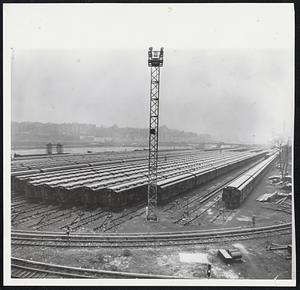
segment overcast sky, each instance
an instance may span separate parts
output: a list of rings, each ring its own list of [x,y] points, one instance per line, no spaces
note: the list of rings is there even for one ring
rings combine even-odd
[[[161,75],[160,110],[160,125],[200,133],[208,133],[226,141],[252,142],[254,133],[256,142],[267,142],[275,131],[291,130],[293,114],[294,71],[292,6],[262,5],[255,9],[244,5],[226,6],[219,4],[212,7],[207,5],[195,5],[193,9],[178,5],[146,6],[116,7],[96,5],[93,9],[70,7],[61,13],[63,9],[54,10],[50,7],[37,10],[7,9],[7,19],[12,32],[6,40],[14,49],[11,119],[15,121],[61,122],[78,122],[109,126],[116,124],[121,127],[147,127],[149,118],[149,94],[150,72],[147,66],[147,49],[151,44],[165,46],[165,60]],[[153,24],[151,16],[156,13],[157,24]],[[77,14],[81,16],[80,27],[76,20]],[[12,18],[20,20],[18,28]]]

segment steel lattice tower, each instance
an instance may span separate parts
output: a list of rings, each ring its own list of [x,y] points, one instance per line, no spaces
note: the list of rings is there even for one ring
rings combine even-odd
[[[150,109],[149,132],[149,148],[148,171],[148,207],[147,220],[153,221],[157,221],[156,209],[157,205],[157,178],[158,156],[158,140],[159,118],[159,91],[160,73],[160,69],[163,65],[163,48],[160,49],[160,51],[153,51],[152,47],[150,47],[148,53],[148,66],[151,67],[151,74],[150,97]]]

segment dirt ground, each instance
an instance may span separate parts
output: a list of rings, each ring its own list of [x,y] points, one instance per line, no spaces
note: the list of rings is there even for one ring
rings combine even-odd
[[[202,279],[206,279],[207,263],[211,264],[212,268],[211,279],[276,279],[291,279],[291,260],[286,259],[288,255],[287,250],[280,250],[273,251],[267,250],[267,246],[274,242],[281,244],[289,244],[291,241],[290,237],[284,236],[280,236],[275,238],[244,241],[223,244],[170,247],[149,248],[141,249],[93,249],[74,249],[25,247],[27,248],[17,247],[14,250],[14,256],[49,263],[85,268],[108,270],[130,272],[134,272],[178,276],[183,277],[192,277]],[[230,264],[226,264],[217,254],[220,248],[232,247],[233,246],[237,248],[242,252],[242,261]]]

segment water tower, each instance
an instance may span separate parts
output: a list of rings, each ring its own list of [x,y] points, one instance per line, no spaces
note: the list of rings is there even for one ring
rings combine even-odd
[[[46,145],[46,154],[51,155],[52,153],[52,143],[51,142],[47,144]]]
[[[61,143],[57,143],[56,147],[57,153],[58,154],[62,154],[63,152],[63,145]]]

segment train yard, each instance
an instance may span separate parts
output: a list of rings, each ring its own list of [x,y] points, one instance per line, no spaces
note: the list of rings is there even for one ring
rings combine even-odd
[[[148,278],[196,278],[203,277],[199,264],[189,273],[185,272],[181,262],[176,258],[172,266],[179,270],[156,272],[142,265],[111,265],[106,267],[104,262],[93,266],[86,260],[85,271],[80,272],[73,267],[80,267],[72,257],[69,265],[56,259],[54,251],[76,252],[81,259],[85,251],[101,251],[101,256],[115,249],[120,252],[118,259],[134,260],[135,255],[144,249],[145,253],[157,249],[160,254],[156,257],[161,264],[161,257],[171,249],[187,250],[194,253],[197,248],[201,253],[206,249],[211,249],[211,254],[206,253],[215,264],[214,277],[226,278],[226,271],[232,272],[232,277],[243,278],[252,274],[257,278],[262,274],[243,266],[242,274],[238,274],[238,267],[235,265],[230,269],[215,257],[219,246],[236,244],[258,246],[263,243],[278,242],[291,244],[292,220],[292,200],[286,195],[271,202],[259,202],[256,198],[265,193],[279,189],[279,185],[269,184],[268,177],[278,173],[276,152],[263,149],[251,149],[242,151],[224,150],[211,151],[193,150],[184,150],[166,151],[160,154],[158,177],[158,211],[159,223],[150,223],[146,221],[145,216],[147,185],[147,152],[141,151],[124,153],[78,154],[38,158],[17,158],[12,160],[11,178],[12,182],[11,205],[11,213],[12,277],[29,278],[73,277],[78,278]],[[228,206],[226,189],[237,183],[240,189],[242,185],[248,190],[246,196],[241,189],[242,199],[238,206]],[[49,254],[52,260],[46,261],[40,253],[41,249]],[[286,260],[281,266],[290,273],[290,261]],[[280,256],[267,252],[271,260],[280,261]],[[244,263],[251,258],[244,248]],[[123,255],[126,249],[131,252],[132,256]],[[261,267],[267,266],[263,262]]]
[[[18,191],[23,191],[27,197],[41,200],[59,202],[69,204],[78,204],[97,205],[110,208],[119,209],[147,199],[146,191],[147,189],[147,162],[143,160],[135,161],[124,159],[113,164],[109,161],[100,165],[93,163],[83,164],[75,168],[71,165],[64,168],[60,167],[55,167],[49,172],[45,172],[45,168],[41,169],[42,172],[14,172],[12,175],[12,188]],[[201,154],[200,153],[189,156],[172,156],[165,160],[159,162],[158,181],[159,193],[158,202],[162,203],[166,201],[171,197],[192,188],[196,185],[200,185],[222,174],[247,163],[262,157],[265,153],[226,152],[222,154],[210,153]]]

